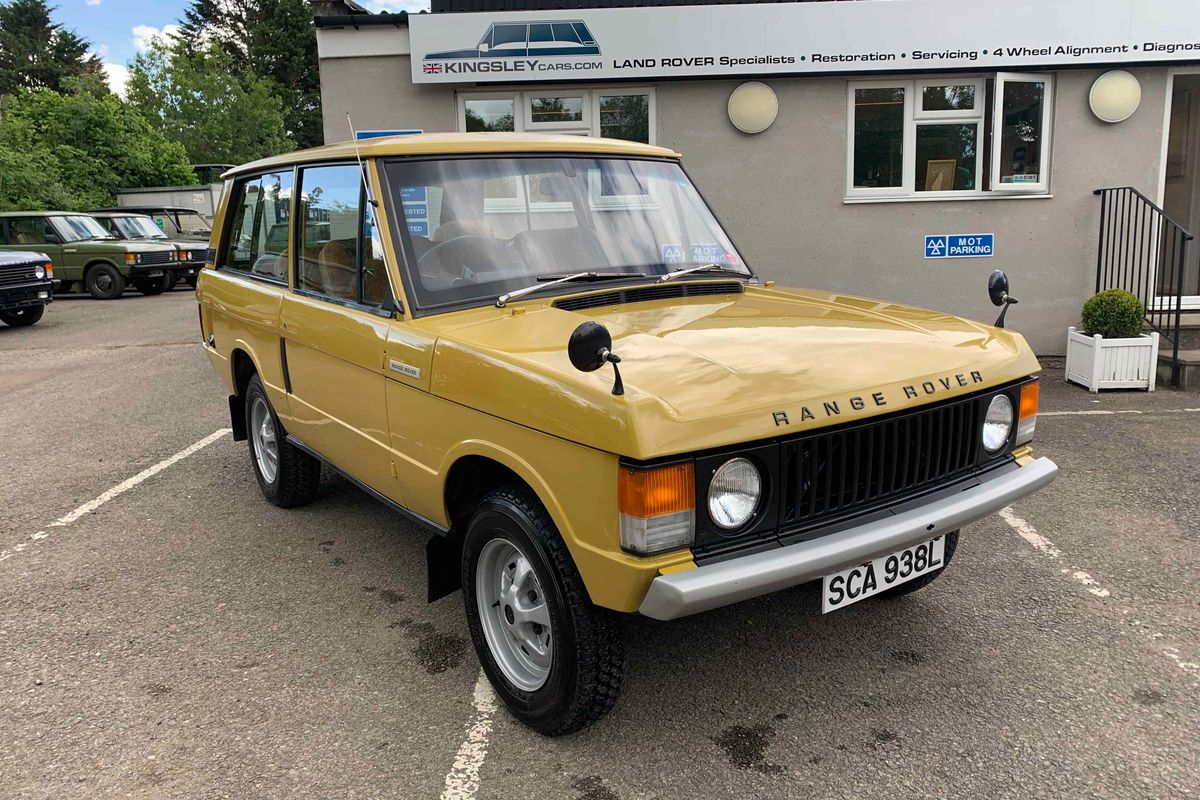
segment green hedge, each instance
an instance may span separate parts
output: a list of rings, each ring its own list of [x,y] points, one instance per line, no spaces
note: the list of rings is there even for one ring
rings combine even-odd
[[[1082,325],[1088,335],[1098,334],[1105,338],[1131,338],[1139,335],[1143,328],[1144,310],[1142,304],[1134,294],[1120,289],[1110,289],[1096,294],[1084,304],[1082,312]]]

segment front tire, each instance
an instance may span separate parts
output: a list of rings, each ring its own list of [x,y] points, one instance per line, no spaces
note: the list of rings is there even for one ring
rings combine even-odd
[[[141,293],[148,296],[160,295],[170,289],[171,283],[171,277],[169,273],[165,273],[157,278],[152,278],[138,279],[134,281],[135,288]]]
[[[26,327],[34,324],[41,319],[45,310],[44,304],[36,306],[6,311],[0,311],[0,320],[12,327]]]
[[[623,633],[617,614],[591,604],[587,590],[556,527],[534,494],[525,487],[509,487],[493,491],[484,498],[468,525],[463,545],[462,572],[463,599],[470,633],[484,671],[501,700],[516,718],[546,736],[569,734],[603,717],[617,701],[624,675]]]
[[[93,298],[100,300],[109,300],[118,298],[123,294],[126,284],[124,276],[113,266],[109,264],[97,264],[88,271],[85,280],[86,289]]]
[[[247,434],[251,463],[260,489],[267,500],[280,508],[291,508],[310,504],[315,498],[320,484],[321,462],[287,442],[286,433],[275,414],[259,377],[255,374],[250,380],[245,393]]]

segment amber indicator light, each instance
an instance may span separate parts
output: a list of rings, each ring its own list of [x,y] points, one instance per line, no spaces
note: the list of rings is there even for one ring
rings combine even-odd
[[[694,507],[694,472],[693,463],[687,463],[647,469],[635,469],[623,466],[619,467],[618,482],[618,508],[620,513],[636,517],[647,518],[689,510]]]
[[[1034,416],[1038,413],[1040,382],[1036,380],[1023,385],[1020,392],[1019,419],[1024,420]]]

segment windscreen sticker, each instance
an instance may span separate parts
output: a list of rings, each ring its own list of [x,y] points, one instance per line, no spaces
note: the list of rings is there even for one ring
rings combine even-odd
[[[661,256],[663,265],[698,264],[736,264],[738,260],[736,255],[727,251],[722,245],[715,243],[693,243],[686,246],[679,243],[661,244]]]

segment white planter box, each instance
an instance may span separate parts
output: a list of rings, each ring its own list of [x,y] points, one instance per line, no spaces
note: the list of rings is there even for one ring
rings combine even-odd
[[[1068,333],[1066,364],[1066,379],[1086,386],[1094,394],[1101,389],[1138,388],[1154,391],[1156,382],[1159,336],[1157,332],[1130,338],[1107,339],[1097,335],[1089,337],[1070,326]]]

